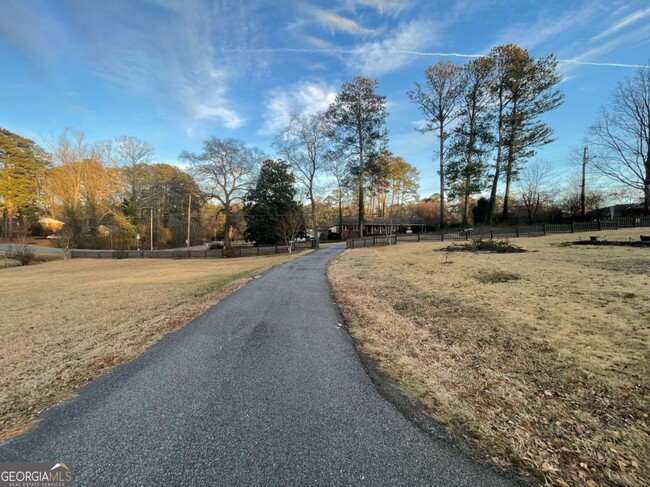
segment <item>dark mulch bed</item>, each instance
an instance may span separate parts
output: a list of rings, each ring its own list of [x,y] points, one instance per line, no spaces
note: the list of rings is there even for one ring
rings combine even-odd
[[[625,241],[616,241],[591,239],[589,240],[582,240],[571,242],[570,245],[583,245],[606,246],[620,246],[635,247],[646,248],[650,249],[650,240],[646,239],[650,237],[647,237],[642,240],[632,241],[633,240]]]

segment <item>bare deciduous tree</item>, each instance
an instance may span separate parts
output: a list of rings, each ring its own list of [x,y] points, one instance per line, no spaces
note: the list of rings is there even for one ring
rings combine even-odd
[[[137,166],[144,164],[148,164],[153,161],[155,153],[154,148],[147,142],[132,136],[122,136],[107,145],[107,149],[110,161],[118,167],[122,168],[126,176],[129,188],[129,205],[132,209],[131,213],[138,214],[140,209],[141,176]]]
[[[334,178],[334,191],[337,204],[338,229],[338,233],[342,235],[343,227],[343,200],[349,191],[347,162],[344,159],[334,156],[328,162],[327,168]]]
[[[204,141],[202,153],[181,152],[179,158],[190,163],[192,173],[204,187],[208,196],[217,200],[223,206],[226,220],[225,225],[224,247],[230,247],[230,218],[233,204],[237,201],[243,201],[244,193],[249,187],[253,176],[260,163],[264,159],[264,155],[259,149],[248,147],[243,141],[236,139],[221,139],[213,137]]]
[[[119,191],[115,192],[116,184],[120,184],[119,172],[105,165],[103,147],[86,143],[84,133],[67,129],[60,137],[51,139],[48,144],[55,164],[45,178],[43,187],[50,209],[59,208],[66,222],[66,226],[77,238],[85,225],[90,234],[95,234],[102,216],[116,206]]]
[[[319,242],[317,205],[315,196],[317,179],[319,174],[326,162],[325,156],[329,142],[328,134],[331,130],[330,125],[323,112],[304,116],[292,114],[290,124],[274,139],[274,144],[281,155],[290,165],[297,180],[305,187],[311,206],[312,231],[318,248]]]
[[[277,218],[277,222],[275,226],[275,231],[277,236],[288,248],[288,252],[291,253],[293,244],[298,235],[303,228],[304,224],[304,217],[301,211],[297,210],[278,216]]]
[[[605,176],[621,184],[643,192],[645,212],[650,214],[650,67],[642,67],[633,78],[627,77],[617,86],[609,106],[602,107],[600,120],[590,128],[590,144],[596,157],[591,160],[593,166]]]
[[[532,163],[528,164],[520,174],[519,185],[518,183],[522,203],[526,211],[529,224],[534,224],[540,210],[551,198],[548,186],[551,175],[551,169],[550,165],[547,161],[538,159]]]

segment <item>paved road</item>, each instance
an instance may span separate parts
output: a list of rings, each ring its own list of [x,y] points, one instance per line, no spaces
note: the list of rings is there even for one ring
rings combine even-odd
[[[336,324],[341,318],[332,300],[325,274],[326,264],[341,251],[341,246],[331,246],[272,269],[177,332],[167,336],[144,355],[83,389],[76,398],[46,412],[37,428],[20,437],[0,445],[0,461],[54,461],[72,464],[80,486],[301,485],[403,485],[484,486],[509,485],[508,481],[487,468],[469,460],[444,442],[432,439],[413,425],[376,391],[360,363],[348,334]]]
[[[27,248],[34,253],[57,254],[62,254],[64,250],[56,247],[48,247],[36,245],[27,245]],[[13,244],[0,244],[0,251],[11,250],[20,250],[23,246],[17,242]],[[187,246],[171,249],[161,249],[162,252],[183,251],[187,250]],[[207,246],[203,245],[191,246],[189,250],[205,250]],[[80,249],[79,249],[83,251],[102,252],[111,252],[111,250]],[[146,244],[141,250],[149,250],[149,248]],[[73,251],[77,249],[70,249]]]
[[[33,245],[27,245],[29,250],[35,253],[58,254],[63,252],[63,250],[59,248],[53,247],[49,247]],[[18,250],[22,249],[22,245],[18,243],[12,244],[0,244],[0,251],[11,250]]]

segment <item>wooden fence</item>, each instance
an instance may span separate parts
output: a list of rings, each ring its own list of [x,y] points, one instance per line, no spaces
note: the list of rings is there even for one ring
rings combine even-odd
[[[244,257],[284,253],[288,253],[289,247],[285,245],[277,245],[275,246],[233,246],[229,251],[225,249],[206,250],[156,250],[152,251],[148,250],[94,250],[70,249],[70,258],[88,258],[111,259],[142,258],[166,258],[173,259],[206,258]],[[313,248],[316,245],[314,241],[294,242],[291,247],[292,251],[300,251]]]
[[[399,242],[444,241],[454,241],[476,239],[480,238],[497,239],[524,237],[534,237],[555,234],[586,232],[592,231],[613,230],[624,228],[650,227],[650,216],[632,217],[609,220],[599,220],[584,222],[574,222],[566,224],[547,224],[531,226],[501,227],[496,227],[481,229],[471,229],[447,231],[440,231],[433,233],[407,234],[372,236],[361,238],[349,238],[346,243],[346,248],[358,248],[362,247],[395,244]]]

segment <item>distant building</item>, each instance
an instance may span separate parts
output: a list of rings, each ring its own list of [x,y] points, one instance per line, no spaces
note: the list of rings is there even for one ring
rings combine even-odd
[[[589,217],[597,218],[612,219],[620,218],[624,217],[643,216],[645,213],[644,201],[642,200],[638,203],[618,204],[612,205],[594,210],[588,213]]]
[[[334,223],[326,225],[320,226],[317,229],[320,239],[328,238],[326,237],[331,233],[338,233],[338,224]],[[314,238],[313,231],[310,227],[306,231],[306,235],[311,238]]]
[[[420,233],[424,230],[425,224],[424,220],[418,217],[412,218],[405,218],[395,217],[391,218],[375,217],[367,217],[364,219],[363,230],[364,235],[382,235],[400,233]],[[351,237],[359,235],[358,217],[343,217],[342,234]]]
[[[60,231],[64,227],[65,223],[50,217],[44,217],[37,220],[40,226],[43,233],[52,233]]]

